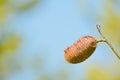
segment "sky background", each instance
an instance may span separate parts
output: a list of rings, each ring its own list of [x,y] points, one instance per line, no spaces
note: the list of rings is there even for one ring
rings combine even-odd
[[[75,42],[81,37],[87,35],[91,35],[98,39],[100,39],[101,38],[96,28],[96,24],[100,24],[100,22],[96,17],[96,12],[101,12],[102,14],[102,7],[100,7],[102,4],[102,0],[93,1],[89,1],[88,6],[90,6],[91,10],[91,11],[87,10],[86,8],[82,8],[82,9],[79,7],[84,7],[84,2],[83,0],[83,5],[80,1],[76,0],[44,0],[40,3],[39,3],[34,7],[26,11],[22,12],[15,12],[15,13],[10,16],[12,16],[14,20],[8,20],[9,25],[10,29],[21,37],[21,43],[20,48],[16,51],[21,64],[22,64],[21,69],[20,71],[13,73],[15,74],[8,75],[8,77],[6,77],[6,80],[37,80],[36,77],[37,76],[41,75],[40,76],[44,75],[49,76],[55,76],[59,71],[63,71],[66,75],[68,71],[69,73],[69,79],[67,80],[84,80],[85,76],[86,73],[89,66],[97,66],[101,65],[107,68],[107,67],[111,65],[111,63],[113,64],[118,61],[117,60],[113,53],[111,55],[111,51],[106,44],[102,43],[99,43],[97,48],[92,56],[88,59],[82,63],[76,64],[70,64],[65,61],[64,56],[64,50]],[[33,66],[25,67],[31,62],[35,59],[35,61],[37,57],[37,60],[35,64],[38,65],[38,69],[32,68],[31,67]]]

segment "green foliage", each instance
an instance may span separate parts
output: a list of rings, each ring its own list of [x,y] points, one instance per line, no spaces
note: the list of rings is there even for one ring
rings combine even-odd
[[[120,32],[119,34],[120,30],[120,15],[117,15],[119,14],[115,11],[115,7],[116,3],[113,1],[107,1],[105,5],[105,12],[106,12],[103,16],[102,14],[102,19],[101,20],[104,26],[104,31],[107,36],[110,36],[107,38],[111,38],[110,39],[113,43],[118,44],[120,45]]]
[[[0,0],[0,5],[2,5],[8,1],[6,0]]]
[[[102,71],[104,70],[99,68],[100,67],[95,67],[95,66],[91,68],[90,68],[88,72],[87,80],[110,80],[109,73],[106,72],[108,71],[104,72],[106,71]]]
[[[18,9],[21,10],[27,10],[35,6],[38,2],[38,0],[32,0],[32,1],[26,4],[21,5]],[[42,0],[40,0],[40,1],[41,1]]]
[[[1,43],[2,45],[1,44],[2,50],[7,51],[13,51],[17,49],[20,43],[20,39],[19,36],[18,36],[14,34],[10,35],[4,40],[5,41]]]
[[[100,66],[92,66],[88,69],[87,76],[87,80],[119,80],[120,78],[120,72],[118,70],[120,69],[120,65],[114,65],[114,67],[111,67],[107,68],[107,69]]]
[[[29,9],[33,7],[37,4],[38,0],[29,0],[28,2],[24,3],[24,0],[23,0],[22,4],[18,4],[20,3],[18,2],[22,0],[0,0],[0,29],[2,29],[4,27],[5,24],[5,28],[3,29],[7,29],[2,31],[2,30],[1,31],[1,35],[4,37],[0,37],[1,38],[0,41],[0,80],[1,80],[1,76],[4,77],[5,77],[9,74],[13,74],[11,73],[19,69],[20,67],[19,68],[20,64],[19,66],[20,62],[19,64],[18,59],[16,55],[17,54],[9,54],[11,53],[15,53],[13,52],[17,50],[17,48],[19,48],[21,42],[20,37],[20,36],[14,33],[12,34],[7,34],[7,30],[8,32],[10,31],[9,28],[9,23],[8,25],[6,21],[10,18],[13,18],[8,16],[12,15],[10,14],[18,11],[24,10],[24,11]],[[12,20],[14,19],[9,19]]]
[[[24,0],[23,1],[23,3],[21,4],[19,4],[19,0],[15,1],[17,0],[0,0],[0,24],[5,22],[8,17],[10,14],[11,13],[15,11],[24,11],[30,9],[36,5],[39,1],[42,1],[40,0],[32,0],[28,2],[24,3]]]

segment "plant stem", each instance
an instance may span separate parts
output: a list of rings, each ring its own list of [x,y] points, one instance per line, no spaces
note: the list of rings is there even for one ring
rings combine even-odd
[[[108,45],[112,50],[119,60],[120,60],[120,56],[118,54],[112,46],[111,43],[108,42],[108,41],[101,32],[100,27],[100,25],[96,25],[98,31],[103,39],[98,40],[97,42],[104,42],[108,44]]]

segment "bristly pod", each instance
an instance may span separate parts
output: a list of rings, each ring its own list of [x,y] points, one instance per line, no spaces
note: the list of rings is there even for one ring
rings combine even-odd
[[[118,58],[119,60],[120,58],[120,57],[117,53],[113,48],[112,46],[108,41],[103,35],[100,30],[100,25],[97,25],[97,28],[99,32],[102,37],[102,39],[98,40],[97,41],[94,37],[90,36],[85,36],[81,38],[76,42],[72,45],[68,47],[68,48],[64,50],[64,56],[67,62],[74,64],[79,63],[84,61],[92,55],[95,50],[97,46],[97,43],[100,42],[104,42],[108,44],[108,45],[113,51]]]

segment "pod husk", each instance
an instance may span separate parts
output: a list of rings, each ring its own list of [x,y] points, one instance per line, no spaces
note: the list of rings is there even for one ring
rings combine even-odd
[[[94,37],[90,36],[85,36],[81,38],[77,41],[77,42],[72,45],[65,50],[64,51],[64,56],[67,62],[74,64],[82,62],[88,58],[88,57],[92,55],[92,54],[95,50],[97,45],[97,41]]]

